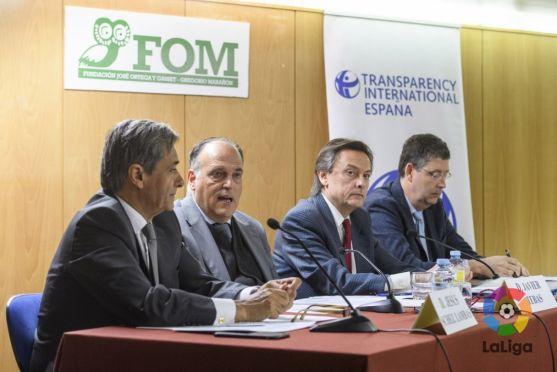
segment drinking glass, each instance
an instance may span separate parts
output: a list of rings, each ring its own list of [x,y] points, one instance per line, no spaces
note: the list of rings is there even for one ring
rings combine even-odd
[[[414,300],[425,300],[430,293],[432,289],[433,272],[411,272],[411,280],[412,296]]]

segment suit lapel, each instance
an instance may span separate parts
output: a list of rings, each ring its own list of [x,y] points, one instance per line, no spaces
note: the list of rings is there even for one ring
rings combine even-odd
[[[442,237],[439,236],[435,227],[435,220],[433,216],[431,207],[424,210],[424,214],[425,228],[427,236],[433,239],[442,241]],[[440,245],[433,242],[429,242],[430,246],[432,247],[435,252],[434,258],[447,257],[448,251],[445,255],[445,248]]]
[[[209,273],[216,277],[225,278],[228,282],[231,279],[222,257],[204,218],[193,200],[191,194],[188,195],[185,200],[184,215],[194,239],[197,242],[198,248]]]
[[[339,252],[342,249],[343,245],[338,233],[338,230],[334,221],[334,218],[330,209],[321,193],[313,198],[315,204],[320,213],[319,214],[324,219],[320,222],[325,226],[324,230],[327,237],[327,241],[332,242],[333,247],[327,245],[327,249],[333,254],[333,256],[339,259],[343,266],[346,266],[344,258],[341,259],[341,256]]]
[[[147,278],[154,284],[153,279],[154,279],[148,269],[141,253],[140,245],[138,241],[137,236],[134,231],[130,220],[123,207],[117,198],[113,198],[115,199],[115,210],[117,214],[118,214],[122,221],[126,221],[127,230],[123,232],[126,238],[126,241],[131,242],[130,250],[134,256],[138,263],[141,269]]]
[[[361,226],[361,221],[352,213],[350,217],[351,222],[352,236],[352,248],[362,253],[366,257],[371,260],[375,259],[372,252],[371,242],[367,239],[363,229],[366,227]],[[359,272],[373,272],[373,268],[369,267],[369,264],[358,254],[354,254],[356,265],[356,271]],[[362,268],[367,268],[370,268],[366,270],[362,270]]]
[[[407,202],[399,179],[391,184],[392,193],[397,201],[401,210],[403,219],[403,223],[404,235],[410,230],[414,231],[418,233],[416,225]],[[413,252],[417,257],[421,257],[423,248],[419,236],[415,236],[410,239],[414,244],[410,244]]]
[[[266,257],[263,257],[261,253],[261,249],[257,249],[259,240],[255,229],[250,227],[247,221],[240,218],[236,218],[236,216],[233,216],[242,237],[245,243],[255,259],[266,281],[271,280],[273,276],[269,268],[269,264],[266,259]]]

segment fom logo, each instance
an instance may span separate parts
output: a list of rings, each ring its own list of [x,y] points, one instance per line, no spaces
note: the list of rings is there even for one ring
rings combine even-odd
[[[114,63],[118,56],[118,52],[120,48],[126,45],[129,41],[131,33],[130,27],[126,21],[120,19],[112,22],[107,18],[103,17],[96,20],[93,29],[93,34],[96,44],[88,48],[82,55],[79,60],[80,66],[103,67],[108,67]]]
[[[239,43],[233,42],[221,42],[216,48],[210,40],[191,40],[180,37],[171,37],[166,39],[157,35],[148,35],[132,34],[132,29],[126,20],[120,19],[113,21],[106,17],[102,17],[95,20],[92,30],[94,45],[87,47],[79,59],[78,76],[82,78],[109,80],[132,81],[227,87],[238,87],[238,73],[235,62]],[[125,56],[125,61],[119,61],[120,52],[125,46],[128,50]]]
[[[399,176],[398,174],[398,170],[393,170],[384,174],[380,177],[373,183],[368,191],[368,194],[372,192],[372,191],[389,183],[398,180]],[[451,202],[447,194],[443,190],[441,197],[441,201],[445,212],[450,221],[455,229],[457,229],[457,221],[455,212]]]

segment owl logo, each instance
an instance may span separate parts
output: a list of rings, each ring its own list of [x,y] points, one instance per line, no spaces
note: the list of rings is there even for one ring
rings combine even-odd
[[[80,66],[85,67],[109,67],[117,58],[119,49],[127,44],[131,35],[131,31],[127,22],[121,19],[111,22],[108,18],[104,17],[96,20],[93,29],[93,35],[97,44],[88,48],[79,59]]]

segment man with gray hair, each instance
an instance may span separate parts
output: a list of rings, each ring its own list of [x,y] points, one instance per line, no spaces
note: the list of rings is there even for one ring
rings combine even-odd
[[[261,224],[249,216],[237,210],[242,190],[243,167],[244,157],[241,147],[229,139],[221,137],[211,137],[201,141],[193,147],[189,155],[188,192],[186,198],[176,201],[174,210],[178,218],[187,249],[199,260],[202,267],[210,274],[222,280],[229,280],[248,285],[258,285],[277,277],[271,258],[271,254],[266,235]]]
[[[101,172],[102,189],[74,217],[66,230],[50,267],[40,308],[38,325],[31,363],[31,371],[50,370],[62,334],[68,331],[106,326],[173,326],[189,324],[218,324],[236,321],[255,321],[277,316],[291,306],[299,281],[294,279],[267,283],[257,289],[236,283],[220,281],[206,273],[184,247],[177,218],[172,211],[176,190],[183,185],[183,179],[177,169],[179,161],[174,145],[178,137],[171,128],[163,124],[145,120],[125,120],[111,129],[106,139],[103,154]]]
[[[384,273],[391,274],[390,279],[393,289],[408,289],[410,285],[410,276],[408,271],[421,269],[403,263],[381,248],[373,236],[368,214],[362,209],[372,170],[373,156],[368,146],[361,141],[340,138],[332,140],[321,149],[316,161],[313,184],[310,198],[301,201],[287,213],[282,224],[283,229],[296,234],[308,247],[329,275],[346,294],[359,295],[382,292],[387,288],[384,278],[376,273],[363,256],[375,263]],[[279,231],[276,236],[273,260],[279,276],[284,277],[297,275],[301,277],[303,282],[298,292],[299,297],[306,297],[316,295],[334,295],[336,291],[296,239]],[[362,254],[355,254],[344,250],[356,250]]]

